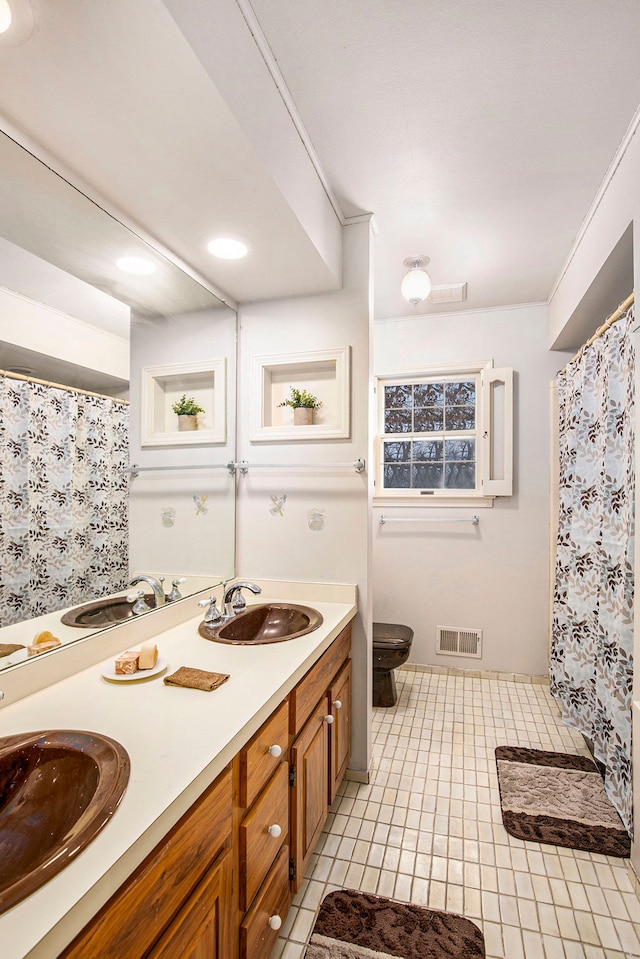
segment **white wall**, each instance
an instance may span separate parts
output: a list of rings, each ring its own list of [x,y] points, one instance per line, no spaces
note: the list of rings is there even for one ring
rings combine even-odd
[[[129,379],[129,340],[91,325],[20,294],[6,289],[0,289],[0,341],[113,376],[125,381]]]
[[[371,243],[369,222],[344,227],[344,287],[333,294],[246,305],[240,311],[238,417],[238,458],[256,466],[238,480],[237,515],[237,572],[241,577],[357,583],[359,592],[359,613],[353,628],[354,709],[352,769],[367,770],[369,765],[371,670],[369,632],[367,476],[350,471],[322,472],[323,463],[346,464],[367,456],[370,299],[369,295]],[[351,346],[351,434],[349,439],[282,442],[250,442],[250,393],[258,387],[251,380],[251,358],[255,355],[271,355],[333,349]],[[310,529],[308,510],[324,510],[324,529]],[[271,512],[272,495],[287,497],[282,516]],[[317,464],[318,470],[295,472],[294,464]],[[282,464],[282,469],[259,469],[259,464]]]
[[[514,368],[514,426],[515,442],[514,495],[496,499],[492,509],[419,507],[393,510],[395,515],[461,516],[479,515],[479,526],[435,524],[379,524],[379,516],[390,507],[376,507],[373,511],[373,620],[409,624],[415,634],[409,663],[543,675],[548,667],[549,589],[549,382],[566,360],[567,354],[547,352],[548,314],[546,304],[517,307],[381,321],[375,324],[374,369],[380,373],[452,363],[493,360],[495,366]],[[483,629],[483,654],[481,659],[435,654],[435,626]]]
[[[130,562],[132,571],[176,576],[209,574],[215,580],[232,577],[234,570],[235,508],[235,480],[223,465],[235,459],[236,314],[227,307],[168,317],[132,316],[131,335],[131,396],[130,457],[132,463],[147,467],[172,466],[172,470],[143,472],[131,480],[129,505],[130,517]],[[141,368],[149,366],[164,366],[219,359],[225,357],[227,376],[227,409],[226,442],[213,444],[155,447],[141,447]],[[175,511],[172,526],[163,522],[163,511],[169,508]],[[180,466],[207,466],[215,464],[219,468],[178,470]],[[199,509],[194,498],[198,498],[202,504]]]

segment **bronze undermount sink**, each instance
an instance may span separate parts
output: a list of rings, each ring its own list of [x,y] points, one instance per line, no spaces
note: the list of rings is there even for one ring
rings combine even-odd
[[[84,604],[66,612],[60,619],[63,624],[74,627],[89,628],[102,628],[119,623],[134,617],[133,608],[134,602],[128,602],[126,596],[114,596]],[[155,608],[155,598],[153,594],[145,594],[144,599],[150,608]]]
[[[119,804],[129,779],[130,761],[126,750],[115,740],[90,732],[75,730],[53,730],[27,733],[0,738],[0,913],[24,899],[55,875],[92,840],[107,823]]]
[[[216,626],[211,626],[202,621],[199,626],[199,632],[204,638],[223,643],[242,645],[253,645],[279,642],[296,638],[312,631],[319,627],[323,621],[322,614],[310,607],[301,605],[272,603],[247,607],[246,611]]]

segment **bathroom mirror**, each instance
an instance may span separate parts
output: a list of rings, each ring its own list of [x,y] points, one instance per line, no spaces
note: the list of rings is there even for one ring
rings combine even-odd
[[[236,313],[187,273],[135,235],[8,136],[0,132],[0,368],[5,382],[27,382],[5,377],[4,371],[129,402],[129,463],[137,466],[133,473],[124,467],[128,489],[128,574],[165,575],[165,593],[170,593],[173,578],[183,580],[176,586],[183,596],[234,576],[235,477],[226,465],[235,460]],[[65,642],[88,635],[88,627],[63,627],[58,609],[53,615],[0,623],[0,644],[30,645],[36,632],[45,628]],[[184,392],[205,409],[196,422],[200,431],[180,431],[172,406]],[[144,260],[148,274],[123,272],[116,264],[121,258]],[[26,650],[0,657],[0,670],[26,661]],[[39,576],[36,569],[24,587],[37,600]],[[90,569],[81,603],[93,600]],[[11,507],[3,507],[2,521],[11,523]],[[91,538],[92,528],[82,532]]]

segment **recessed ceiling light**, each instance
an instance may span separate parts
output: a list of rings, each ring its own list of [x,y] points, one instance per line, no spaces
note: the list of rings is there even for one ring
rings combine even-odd
[[[142,257],[134,256],[125,256],[116,261],[117,267],[124,272],[138,276],[149,275],[155,272],[156,266],[149,260]]]
[[[8,2],[8,0],[0,0],[0,33],[5,33],[11,25],[12,19],[12,12]]]
[[[33,11],[29,0],[0,0],[0,46],[18,46],[27,41],[32,34],[34,24]]]
[[[239,238],[231,236],[220,236],[213,239],[209,242],[207,247],[210,253],[219,258],[232,260],[244,257],[248,252],[249,248],[247,243],[243,240]]]

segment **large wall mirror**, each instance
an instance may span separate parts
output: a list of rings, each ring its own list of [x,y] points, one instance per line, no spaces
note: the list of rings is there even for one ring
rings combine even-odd
[[[227,465],[235,460],[236,319],[232,309],[6,135],[0,133],[0,375],[1,395],[0,534],[3,568],[0,580],[0,670],[28,663],[35,639],[49,632],[64,645],[131,614],[115,601],[142,590],[145,606],[163,599],[146,580],[130,587],[134,575],[163,581],[163,595],[185,596],[235,575],[235,477]],[[202,409],[191,429],[183,429],[173,408],[183,395]],[[69,541],[94,548],[92,556],[79,571],[69,549]],[[81,625],[73,619],[77,609],[96,603],[100,614],[88,610]],[[117,589],[107,588],[104,570],[116,566]],[[100,502],[93,512],[84,509],[89,493]],[[113,602],[113,619],[104,619],[105,598]],[[113,486],[121,500],[110,500]],[[46,533],[54,538],[41,548]],[[36,434],[40,446],[29,445]]]

